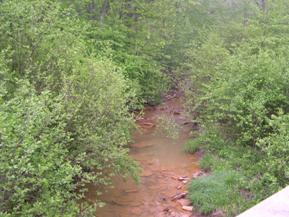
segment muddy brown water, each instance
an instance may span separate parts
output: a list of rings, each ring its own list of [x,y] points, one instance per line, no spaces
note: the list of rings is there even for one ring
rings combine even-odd
[[[138,162],[142,168],[140,184],[136,184],[131,180],[124,180],[118,177],[113,180],[114,184],[114,188],[108,190],[100,197],[107,205],[102,208],[97,208],[96,213],[96,217],[182,217],[198,216],[192,212],[183,210],[180,201],[172,201],[171,198],[175,195],[186,191],[186,184],[178,180],[179,177],[192,177],[192,174],[199,171],[198,162],[200,156],[187,154],[183,151],[183,144],[189,139],[192,126],[189,124],[184,111],[181,97],[177,97],[167,96],[163,103],[157,106],[145,108],[143,117],[137,120],[137,124],[139,128],[134,135],[134,144],[131,145],[130,156]],[[167,136],[162,132],[158,130],[158,123],[160,119],[166,117],[175,122],[178,127],[179,134],[178,138],[173,139]],[[95,190],[92,185],[87,194],[87,198],[91,201],[96,199]]]

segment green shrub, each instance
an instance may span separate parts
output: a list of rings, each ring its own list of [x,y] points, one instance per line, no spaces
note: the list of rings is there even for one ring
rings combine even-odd
[[[54,98],[47,92],[37,96],[31,87],[24,85],[16,91],[16,97],[7,102],[0,104],[0,147],[1,151],[0,162],[0,192],[1,196],[0,203],[0,215],[4,213],[11,214],[11,216],[64,216],[62,215],[71,216],[78,214],[76,191],[77,185],[74,181],[74,177],[81,176],[81,167],[69,160],[69,155],[67,147],[71,140],[70,134],[65,131],[66,125],[64,108],[60,98]]]
[[[282,188],[288,186],[289,174],[289,164],[288,166],[289,158],[289,114],[283,116],[281,112],[278,116],[273,116],[269,124],[275,131],[269,135],[265,138],[259,139],[258,144],[262,151],[264,156],[260,163],[264,171],[261,181],[266,188],[261,190],[265,195],[269,192],[276,192]]]
[[[231,57],[231,60],[226,63],[220,71],[223,74],[224,80],[220,79],[212,83],[210,88],[214,89],[213,93],[210,93],[209,106],[206,112],[216,121],[223,123],[223,126],[236,138],[238,143],[244,145],[254,145],[258,138],[262,137],[272,130],[268,124],[268,120],[272,114],[276,114],[279,109],[287,109],[289,100],[286,94],[288,87],[288,73],[286,60],[282,58],[274,58],[275,53],[271,55],[266,52],[261,52],[257,55],[253,55],[249,60],[245,57],[235,56]],[[244,58],[241,64],[240,58]]]
[[[266,13],[251,10],[251,15],[247,17],[249,23],[243,24],[235,18],[232,23],[219,26],[222,31],[209,31],[205,40],[198,41],[192,46],[188,56],[192,63],[192,80],[186,92],[188,109],[194,115],[200,115],[200,120],[204,125],[203,132],[198,139],[207,153],[200,163],[203,168],[215,170],[224,169],[233,169],[243,174],[247,194],[250,195],[251,201],[240,201],[241,210],[249,204],[257,203],[289,184],[288,173],[288,144],[289,72],[288,67],[289,47],[288,10],[289,6],[288,2],[283,0],[278,2],[266,1]],[[223,205],[232,211],[237,209],[233,207],[234,201],[226,200]],[[214,54],[219,54],[223,58],[217,58]],[[235,28],[239,29],[237,36]]]
[[[130,133],[134,126],[132,117],[128,112],[127,98],[130,96],[126,89],[127,87],[126,81],[122,75],[120,69],[109,59],[104,58],[102,59],[95,59],[87,60],[83,63],[82,67],[78,68],[79,73],[67,79],[65,86],[63,87],[64,103],[66,111],[68,125],[67,130],[72,133],[73,140],[70,145],[69,149],[71,158],[85,154],[84,158],[81,163],[83,168],[94,168],[94,171],[109,171],[109,174],[98,173],[91,171],[94,176],[94,183],[99,184],[110,184],[110,178],[116,174],[126,176],[130,174],[136,177],[136,165],[133,160],[128,157],[128,152],[127,145],[130,140]]]
[[[105,56],[111,59],[122,69],[121,71],[124,76],[129,82],[128,82],[130,90],[136,94],[137,101],[130,105],[134,108],[139,108],[143,103],[158,104],[160,101],[162,93],[167,90],[168,85],[167,76],[162,71],[162,69],[156,61],[151,57],[144,54],[135,54],[130,41],[129,38],[128,28],[121,24],[117,25],[113,24],[113,28],[104,27],[100,28],[91,28],[87,34],[90,39],[90,43],[89,46],[94,52],[103,57]]]
[[[207,123],[209,124],[203,125],[203,128],[201,132],[197,137],[193,139],[193,143],[199,144],[200,147],[207,149],[210,151],[214,151],[222,149],[225,145],[226,147],[227,141],[222,136],[222,134],[219,129],[214,126],[210,123]]]
[[[0,12],[2,15],[0,18],[0,44],[1,50],[7,50],[6,54],[6,58],[8,65],[10,71],[14,73],[14,78],[24,78],[29,80],[34,86],[36,91],[40,92],[48,89],[54,92],[61,91],[65,77],[74,73],[75,67],[82,61],[85,54],[85,47],[84,38],[81,32],[85,30],[87,26],[82,24],[84,23],[75,17],[72,10],[61,8],[60,4],[54,1],[32,1],[22,0],[21,2],[10,0],[1,3]]]
[[[121,68],[111,58],[94,54],[89,54],[85,35],[81,32],[86,30],[86,25],[76,17],[73,10],[61,7],[61,3],[54,1],[16,1],[12,0],[0,3],[0,39],[1,54],[0,59],[0,126],[0,149],[4,152],[1,156],[0,177],[1,181],[0,188],[1,197],[0,202],[1,212],[15,216],[68,216],[85,215],[78,205],[87,187],[87,183],[92,183],[103,186],[111,184],[111,177],[117,174],[124,176],[130,175],[137,179],[137,165],[128,155],[127,145],[130,140],[131,131],[134,127],[132,117],[129,113],[129,104],[135,97]]]

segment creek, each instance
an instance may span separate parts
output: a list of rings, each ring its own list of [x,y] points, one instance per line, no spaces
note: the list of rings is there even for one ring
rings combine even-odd
[[[191,137],[191,132],[194,127],[189,121],[184,110],[181,94],[176,93],[166,96],[161,105],[153,106],[147,106],[144,110],[144,115],[136,121],[138,128],[133,137],[134,139],[130,151],[130,156],[140,164],[142,170],[140,176],[140,183],[136,184],[130,179],[125,181],[119,177],[115,177],[113,181],[115,187],[107,190],[100,198],[107,204],[102,208],[98,208],[96,212],[96,217],[182,217],[199,216],[189,211],[184,210],[183,206],[186,201],[172,200],[173,196],[186,191],[186,178],[181,182],[179,177],[185,177],[191,178],[193,174],[199,172],[198,162],[201,154],[190,155],[184,152],[183,147],[184,143]],[[161,128],[169,128],[171,123],[174,127],[170,130],[177,132],[177,136],[172,137],[165,134]],[[87,194],[87,198],[91,201],[96,199],[95,190],[92,185]],[[161,121],[164,126],[159,126]]]

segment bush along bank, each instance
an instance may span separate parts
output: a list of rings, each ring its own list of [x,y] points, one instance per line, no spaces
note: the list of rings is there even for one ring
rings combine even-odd
[[[191,86],[186,88],[187,105],[188,109],[194,115],[198,117],[203,126],[199,137],[187,144],[187,151],[202,149],[205,154],[199,165],[205,170],[210,172],[209,176],[199,178],[192,181],[189,186],[190,198],[193,203],[202,213],[208,214],[220,209],[227,216],[234,216],[288,185],[289,181],[289,69],[288,71],[289,45],[288,11],[289,5],[286,1],[274,2],[268,1],[266,5],[266,11],[257,8],[256,14],[246,18],[246,23],[239,23],[235,20],[230,23],[226,24],[226,28],[218,26],[214,32],[208,32],[207,39],[192,47],[188,52],[191,63],[191,67],[195,70],[191,73]]]

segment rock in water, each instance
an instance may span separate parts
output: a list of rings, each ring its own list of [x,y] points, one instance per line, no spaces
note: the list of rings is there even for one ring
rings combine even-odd
[[[196,178],[204,175],[204,172],[200,171],[197,172],[196,171],[193,175],[193,178]]]
[[[181,193],[177,193],[177,194],[173,196],[171,200],[173,201],[178,200],[182,198],[186,197],[186,196],[188,192],[183,192]]]
[[[191,211],[190,212],[194,209],[193,208],[192,206],[182,206],[182,209],[187,211]]]
[[[211,214],[211,217],[224,217],[225,215],[221,210],[217,210]]]
[[[185,206],[190,206],[191,204],[191,202],[187,199],[180,199],[177,201],[182,207]]]

